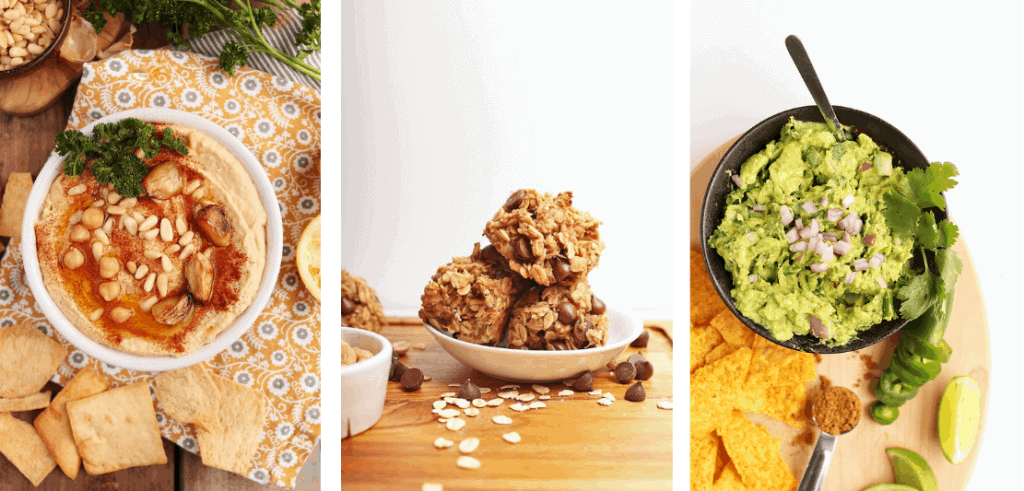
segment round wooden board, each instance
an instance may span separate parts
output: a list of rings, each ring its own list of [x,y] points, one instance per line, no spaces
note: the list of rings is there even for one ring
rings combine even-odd
[[[988,327],[979,281],[963,237],[953,247],[964,264],[958,281],[952,316],[944,338],[954,350],[951,360],[943,366],[941,375],[921,388],[917,396],[900,408],[900,417],[890,426],[879,425],[867,414],[867,409],[876,399],[871,391],[882,369],[887,366],[894,344],[891,339],[855,352],[824,356],[817,367],[819,375],[824,375],[835,384],[850,388],[862,399],[865,409],[861,421],[855,430],[839,439],[823,490],[831,491],[861,490],[871,485],[895,481],[885,448],[902,447],[920,454],[931,466],[942,490],[963,490],[967,485],[977,457],[986,420],[989,386],[990,360]],[[979,437],[966,461],[957,465],[950,464],[943,456],[936,433],[937,409],[943,391],[950,378],[961,375],[971,375],[978,383],[982,393]],[[691,246],[699,246],[699,218],[703,196],[715,166],[736,138],[719,147],[691,172],[690,189],[690,228]],[[796,441],[800,430],[759,415],[750,415],[753,422],[765,425],[773,435],[782,439],[782,453],[796,478],[800,479],[812,449],[812,445],[802,445]],[[877,364],[878,368],[870,369],[869,363]]]

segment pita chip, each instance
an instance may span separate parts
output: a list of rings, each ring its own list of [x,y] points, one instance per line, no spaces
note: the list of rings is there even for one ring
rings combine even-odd
[[[8,413],[0,413],[0,451],[34,486],[38,486],[57,465],[39,436],[31,425],[14,417]],[[8,482],[8,477],[4,476],[3,482]]]
[[[219,423],[223,431],[216,434],[197,427],[198,442],[203,464],[212,467],[246,476],[261,439],[267,407],[267,400],[260,391],[245,387],[231,380],[216,375],[212,378],[220,390],[222,397],[219,415]]]
[[[25,323],[18,325],[0,329],[0,398],[20,398],[39,393],[45,385],[50,380],[60,364],[67,355],[67,350],[58,342],[48,337],[32,324]]]
[[[66,403],[75,443],[87,473],[91,475],[105,474],[128,468],[166,463],[166,457],[160,435],[153,403],[147,382],[139,382],[134,384],[110,390],[82,399]]]
[[[7,412],[21,412],[44,408],[48,406],[50,402],[51,393],[50,391],[35,394],[21,398],[11,399],[0,398],[0,413]]]
[[[208,369],[201,363],[187,367],[160,373],[155,378],[155,390],[157,398],[167,415],[182,423],[191,423],[212,433],[223,432],[219,423],[219,411],[221,403],[220,391]]]
[[[109,386],[105,378],[90,368],[86,368],[81,371],[60,391],[47,408],[36,417],[34,424],[37,431],[65,475],[72,479],[77,478],[81,464],[81,458],[75,443],[66,407],[68,402],[86,398],[100,393],[107,390]]]
[[[8,178],[3,197],[2,206],[0,210],[0,236],[9,237],[20,237],[23,217],[29,194],[33,185],[31,173],[12,172]]]

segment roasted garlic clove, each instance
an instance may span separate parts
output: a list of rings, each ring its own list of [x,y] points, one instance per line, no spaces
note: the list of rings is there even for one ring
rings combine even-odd
[[[206,239],[216,246],[221,247],[226,246],[229,242],[232,228],[230,223],[226,218],[223,207],[215,204],[211,204],[201,208],[195,213],[195,219],[201,232]]]
[[[187,319],[192,312],[193,306],[191,297],[187,294],[180,294],[182,295],[165,298],[151,307],[151,313],[157,322],[165,325],[172,326],[177,324]]]
[[[160,200],[168,199],[180,193],[184,184],[184,180],[180,172],[176,163],[172,161],[166,161],[151,168],[146,176],[143,180],[143,185],[148,195],[152,198]]]
[[[214,267],[210,260],[203,254],[191,254],[184,266],[184,275],[187,281],[189,289],[195,300],[201,303],[205,303],[209,301],[212,295],[214,280]]]

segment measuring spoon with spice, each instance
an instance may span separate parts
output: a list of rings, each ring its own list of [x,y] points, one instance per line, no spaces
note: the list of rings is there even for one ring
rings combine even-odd
[[[798,491],[816,491],[822,488],[827,472],[839,435],[847,433],[855,428],[861,418],[862,410],[861,400],[850,390],[844,387],[830,386],[822,389],[813,401],[812,412],[813,419],[821,431],[798,487]]]

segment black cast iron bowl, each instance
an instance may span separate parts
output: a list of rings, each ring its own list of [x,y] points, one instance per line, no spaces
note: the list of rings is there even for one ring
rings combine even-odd
[[[777,341],[766,328],[741,314],[736,307],[730,292],[733,284],[732,275],[727,271],[723,258],[712,248],[708,247],[708,240],[724,216],[726,195],[734,189],[729,172],[738,174],[741,166],[748,158],[763,149],[769,142],[778,138],[782,127],[792,116],[798,120],[820,122],[824,121],[816,105],[785,110],[759,123],[742,135],[726,152],[713,173],[703,199],[700,228],[701,246],[705,263],[714,287],[726,305],[745,325],[764,338],[787,348],[810,353],[833,354],[857,350],[874,344],[897,332],[910,321],[902,319],[884,321],[858,333],[857,338],[845,345],[830,347],[811,335],[796,335],[785,341]],[[859,110],[838,106],[833,106],[841,123],[869,136],[894,156],[894,164],[907,170],[915,168],[926,168],[929,162],[917,146],[905,135],[892,125],[877,117]],[[936,210],[936,221],[946,218],[946,212]],[[924,259],[916,257],[912,260],[918,262]]]

